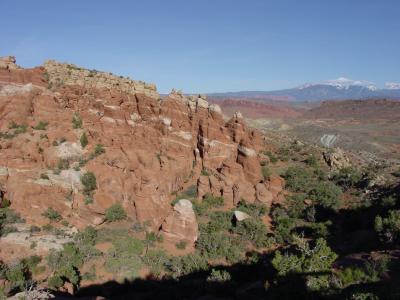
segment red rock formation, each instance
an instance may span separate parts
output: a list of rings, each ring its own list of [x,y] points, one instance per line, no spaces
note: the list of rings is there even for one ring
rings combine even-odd
[[[163,236],[166,242],[171,242],[175,244],[179,242],[183,242],[193,249],[198,236],[198,226],[195,214],[192,205],[191,201],[184,199],[180,199],[174,206],[173,211],[166,219],[162,225]]]
[[[141,222],[150,221],[154,229],[159,229],[172,210],[170,203],[173,192],[179,192],[192,185],[198,185],[199,196],[209,193],[224,197],[227,206],[232,206],[242,199],[250,202],[259,201],[270,203],[269,185],[273,196],[277,195],[277,183],[264,183],[261,176],[258,153],[262,145],[262,139],[258,132],[248,128],[238,113],[228,122],[224,123],[219,106],[209,104],[202,96],[185,97],[175,90],[162,101],[153,85],[99,72],[94,75],[88,71],[69,65],[52,62],[42,67],[31,69],[0,69],[0,130],[3,134],[0,140],[0,186],[16,210],[29,222],[40,223],[43,218],[41,214],[48,207],[53,207],[68,218],[69,222],[78,227],[101,223],[106,209],[114,203],[119,202],[124,206],[130,217]],[[93,203],[86,204],[79,177],[86,171],[94,172],[98,185],[93,195]],[[69,160],[69,167],[57,174],[53,172],[60,159]],[[73,128],[71,120],[77,113],[83,121],[82,128]],[[91,156],[97,144],[102,144],[106,150],[104,154]],[[84,131],[90,143],[84,149],[80,145],[79,140]],[[44,130],[34,129],[41,120],[49,123]],[[26,125],[25,129],[9,128],[11,124]],[[208,170],[209,176],[199,176],[203,169]]]

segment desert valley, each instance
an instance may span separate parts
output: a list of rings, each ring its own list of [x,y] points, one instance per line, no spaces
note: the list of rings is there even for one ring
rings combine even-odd
[[[0,297],[35,299],[59,298],[166,299],[291,299],[294,286],[297,299],[394,299],[399,296],[399,212],[400,174],[399,150],[400,101],[380,99],[327,101],[310,103],[228,96],[187,95],[176,89],[167,95],[160,95],[155,85],[117,75],[50,60],[35,68],[21,68],[12,56],[0,58]]]

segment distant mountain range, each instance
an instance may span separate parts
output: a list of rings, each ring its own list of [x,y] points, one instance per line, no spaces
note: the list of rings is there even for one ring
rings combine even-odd
[[[341,77],[335,80],[330,80],[322,82],[305,84],[295,88],[271,91],[243,91],[237,92],[215,93],[208,94],[208,96],[218,99],[219,98],[236,98],[245,99],[268,100],[276,100],[302,102],[304,101],[313,102],[325,100],[352,99],[388,98],[393,99],[400,99],[400,83],[387,83],[384,89],[379,89],[374,83],[363,81],[353,80]]]

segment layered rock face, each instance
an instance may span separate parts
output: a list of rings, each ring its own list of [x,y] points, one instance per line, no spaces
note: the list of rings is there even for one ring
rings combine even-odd
[[[95,88],[113,90],[131,94],[138,93],[142,93],[153,98],[159,98],[155,85],[141,81],[136,81],[109,73],[92,70],[84,69],[72,64],[67,64],[59,63],[53,60],[45,61],[44,68],[45,66],[45,75],[48,79],[50,86],[73,85],[79,85],[88,88]]]
[[[196,186],[199,199],[207,193],[224,197],[226,207],[232,207],[242,199],[250,202],[261,201],[268,204],[276,197],[276,191],[271,190],[271,183],[263,181],[260,168],[258,153],[262,146],[262,139],[259,133],[248,128],[239,113],[225,123],[218,105],[210,105],[203,96],[185,96],[176,90],[162,100],[158,94],[154,85],[127,79],[105,73],[86,70],[67,64],[62,64],[51,61],[41,67],[30,69],[14,69],[3,66],[0,71],[0,188],[3,196],[11,200],[12,205],[28,222],[37,223],[43,221],[42,213],[48,206],[56,209],[76,227],[101,223],[105,210],[114,203],[119,202],[124,206],[129,216],[139,222],[150,221],[154,229],[159,229],[163,224],[170,224],[166,218],[175,213],[170,204],[174,194],[181,192],[191,186]],[[80,176],[89,170],[96,175],[97,188],[93,191],[93,203],[86,203]],[[79,141],[84,132],[90,143],[83,149]],[[97,144],[103,145],[105,153],[93,156]],[[72,119],[77,116],[82,120],[82,126],[73,126]],[[62,171],[55,172],[62,161]],[[172,234],[176,225],[170,228],[165,225]],[[38,126],[42,122],[47,126]]]
[[[193,208],[192,204],[189,200],[185,199],[181,199],[175,204],[173,208],[173,212],[167,217],[162,225],[162,230],[164,239],[168,242],[175,242],[179,241],[189,245],[194,245],[194,243],[197,239],[198,235],[198,226],[195,214]]]

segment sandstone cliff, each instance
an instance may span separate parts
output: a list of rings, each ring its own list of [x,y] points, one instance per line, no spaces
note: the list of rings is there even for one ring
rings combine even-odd
[[[101,72],[86,70],[72,65],[48,61],[43,66],[32,69],[12,68],[10,64],[0,63],[0,183],[1,196],[9,199],[13,208],[22,214],[28,223],[41,223],[42,213],[47,207],[55,208],[77,228],[92,224],[100,224],[104,218],[105,210],[114,203],[121,203],[133,220],[140,222],[149,221],[153,229],[159,230],[165,220],[170,220],[176,213],[170,204],[176,194],[192,186],[196,186],[199,200],[207,193],[223,196],[227,207],[232,207],[241,199],[251,202],[258,201],[270,204],[281,184],[266,183],[262,176],[258,154],[263,145],[261,135],[256,131],[248,128],[240,114],[236,114],[228,122],[224,122],[219,105],[209,104],[202,95],[187,97],[174,89],[168,97],[161,99],[154,85]],[[96,187],[91,194],[92,201],[87,201],[87,193],[81,183],[82,175],[90,171],[96,176]],[[83,148],[79,140],[85,134],[89,144]],[[74,126],[73,119],[80,124]]]

